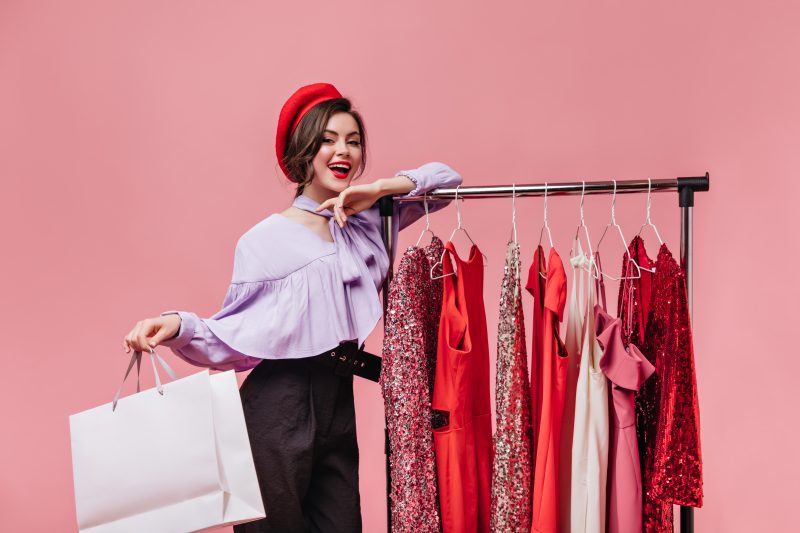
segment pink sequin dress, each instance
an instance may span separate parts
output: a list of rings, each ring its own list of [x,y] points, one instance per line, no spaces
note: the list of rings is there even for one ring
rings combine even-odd
[[[391,482],[390,501],[393,532],[434,533],[441,531],[433,439],[431,401],[442,296],[442,279],[431,280],[430,267],[442,256],[443,246],[441,239],[434,237],[426,248],[410,247],[403,256],[389,288],[389,300],[385,317],[382,368],[380,382],[384,399],[390,447]],[[441,267],[433,273],[441,272]]]
[[[528,379],[527,356],[521,295],[519,244],[511,240],[508,245],[500,298],[500,309],[498,329],[498,348],[496,366],[496,430],[494,436],[494,454],[491,490],[491,531],[529,533],[531,522],[531,494],[532,472],[531,443],[532,438],[530,385]]]

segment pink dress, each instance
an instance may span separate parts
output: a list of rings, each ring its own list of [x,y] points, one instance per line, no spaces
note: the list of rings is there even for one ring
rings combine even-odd
[[[433,438],[431,401],[442,293],[442,279],[432,280],[429,271],[442,255],[443,243],[438,237],[433,237],[430,245],[424,248],[413,246],[406,251],[390,284],[384,332],[382,368],[380,382],[384,399],[390,450],[391,479],[390,502],[392,532],[435,533],[441,532]]]
[[[615,417],[610,437],[608,472],[608,487],[607,533],[636,533],[642,531],[642,481],[635,423],[636,419],[635,393],[655,370],[653,366],[634,344],[629,344],[627,351],[622,338],[622,321],[612,317],[597,305],[595,309],[595,327],[598,342],[604,351],[600,361],[600,368],[612,384],[611,396],[613,404],[611,409]]]

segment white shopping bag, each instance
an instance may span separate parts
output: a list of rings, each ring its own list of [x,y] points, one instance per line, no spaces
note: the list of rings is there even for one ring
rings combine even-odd
[[[208,370],[161,385],[154,357],[174,379],[175,375],[163,359],[153,350],[149,353],[158,386],[118,400],[119,392],[113,402],[70,416],[70,427],[78,529],[82,532],[100,533],[115,532],[188,532],[251,521],[266,517],[261,497],[234,370],[211,375]],[[134,352],[125,375],[126,379],[135,361],[137,365],[137,389],[141,352]]]

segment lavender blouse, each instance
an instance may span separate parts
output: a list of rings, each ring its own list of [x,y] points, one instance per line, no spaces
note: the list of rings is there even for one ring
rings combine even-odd
[[[379,293],[388,271],[389,259],[382,240],[378,204],[351,216],[341,229],[327,209],[317,214],[327,217],[334,242],[326,241],[302,224],[276,213],[259,222],[240,237],[235,250],[232,279],[220,310],[209,318],[201,318],[193,312],[169,310],[160,314],[179,314],[182,320],[178,336],[161,342],[181,358],[193,365],[215,369],[243,371],[253,368],[263,359],[283,359],[311,357],[351,339],[361,345],[383,315]],[[415,169],[396,173],[412,180],[416,187],[405,196],[418,195],[437,188],[454,187],[462,183],[461,176],[445,164],[432,162]],[[395,202],[392,227],[394,243],[398,232],[424,215],[423,202]],[[294,207],[312,212],[320,204],[302,194],[293,201]],[[436,211],[450,204],[449,200],[428,201],[429,212]]]

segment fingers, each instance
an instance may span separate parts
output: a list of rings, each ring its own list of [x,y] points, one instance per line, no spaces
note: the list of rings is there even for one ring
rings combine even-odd
[[[155,341],[155,336],[148,341],[148,337],[153,330],[160,329],[155,321],[151,319],[147,319],[137,322],[133,329],[126,335],[123,341],[123,349],[127,354],[132,350],[146,352],[150,352],[150,343]]]
[[[353,208],[346,206],[347,199],[350,189],[346,189],[337,197],[331,198],[322,202],[315,210],[315,212],[319,212],[323,210],[328,209],[332,211],[335,222],[342,228],[346,223],[348,218],[348,214],[355,212]]]
[[[343,208],[341,204],[336,204],[334,208],[334,216],[336,220],[340,227],[343,227],[346,222],[347,217],[346,216]]]
[[[344,206],[347,201],[348,189],[346,189],[340,193],[338,197],[330,200],[333,202],[333,207],[334,218],[341,228],[346,222],[347,217],[344,211]]]
[[[335,198],[331,198],[321,203],[315,210],[315,212],[319,212],[325,209],[329,209],[334,205],[337,200],[336,196]]]
[[[137,332],[137,339],[143,351],[149,351],[151,346],[148,337],[152,335],[152,334],[155,329],[155,324],[151,319],[147,319],[143,321],[142,320],[142,324]]]

